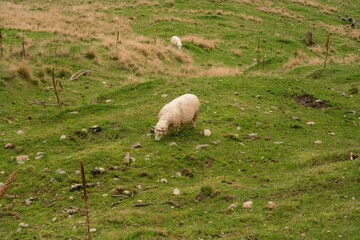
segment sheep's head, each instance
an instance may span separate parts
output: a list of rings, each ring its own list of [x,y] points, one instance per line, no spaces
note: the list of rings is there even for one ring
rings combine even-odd
[[[178,42],[177,47],[179,50],[182,48],[182,44],[180,43],[179,44]]]
[[[162,137],[163,136],[167,134],[167,129],[166,129],[159,127],[155,127],[155,140],[159,141]]]

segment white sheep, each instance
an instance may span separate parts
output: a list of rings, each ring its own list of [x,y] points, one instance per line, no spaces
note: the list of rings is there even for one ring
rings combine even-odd
[[[155,128],[155,140],[159,141],[163,135],[166,135],[169,129],[172,128],[176,129],[177,133],[179,131],[181,126],[185,124],[191,123],[194,128],[196,125],[196,119],[197,119],[200,107],[200,102],[196,95],[190,94],[185,94],[173,100],[169,103],[164,106],[160,111],[158,116],[159,120]]]
[[[177,49],[181,49],[182,45],[180,38],[176,36],[173,36],[171,39],[171,43],[173,46],[179,48]]]

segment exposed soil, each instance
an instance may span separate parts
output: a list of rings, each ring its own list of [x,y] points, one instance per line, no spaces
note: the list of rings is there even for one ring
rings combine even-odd
[[[307,107],[309,107],[317,109],[322,109],[328,107],[330,107],[329,106],[326,101],[318,100],[316,99],[311,95],[306,94],[301,96],[295,97],[294,96],[294,100],[295,100],[297,104]]]

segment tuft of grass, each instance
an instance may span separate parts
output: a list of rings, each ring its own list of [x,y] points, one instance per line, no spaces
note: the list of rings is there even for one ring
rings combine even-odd
[[[88,50],[87,51],[85,54],[85,57],[88,59],[95,59],[96,55],[96,50],[92,48],[91,48]]]
[[[19,77],[26,80],[31,80],[33,78],[31,69],[27,63],[23,62],[19,65],[19,66],[16,71]]]

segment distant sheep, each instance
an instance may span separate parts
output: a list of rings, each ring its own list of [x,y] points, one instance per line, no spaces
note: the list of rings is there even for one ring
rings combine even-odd
[[[176,36],[173,36],[171,39],[171,43],[173,46],[179,48],[177,49],[181,49],[182,45],[180,38]]]
[[[163,135],[166,135],[169,129],[172,128],[176,129],[177,133],[182,125],[191,123],[194,128],[196,125],[196,119],[197,119],[200,107],[200,102],[196,95],[190,94],[185,94],[173,100],[169,103],[164,106],[160,111],[158,116],[159,120],[155,128],[155,140],[159,141]]]

